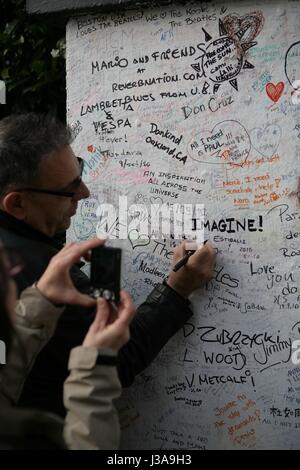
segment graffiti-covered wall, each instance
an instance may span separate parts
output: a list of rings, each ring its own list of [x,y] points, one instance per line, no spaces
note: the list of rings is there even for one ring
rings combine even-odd
[[[91,191],[90,198],[82,202],[68,235],[70,239],[88,239],[103,229],[116,239],[112,242],[123,249],[122,285],[131,292],[136,304],[142,302],[155,285],[161,282],[169,271],[174,246],[178,243],[173,233],[160,238],[152,237],[145,224],[150,224],[150,206],[166,204],[170,208],[177,204],[204,204],[202,227],[218,252],[214,278],[191,297],[195,314],[181,331],[165,346],[157,358],[124,393],[119,405],[123,431],[123,449],[209,449],[300,448],[300,374],[296,341],[300,339],[300,296],[299,277],[300,255],[300,209],[297,197],[300,159],[300,106],[298,102],[300,71],[300,2],[273,1],[262,2],[220,2],[205,4],[194,3],[76,17],[70,20],[67,27],[67,64],[68,120],[74,131],[74,151],[85,159],[84,178]],[[105,202],[119,208],[120,196],[126,197],[129,223],[125,228],[125,240],[117,240],[124,223],[118,213],[108,224],[99,207]],[[191,212],[195,231],[198,218]]]

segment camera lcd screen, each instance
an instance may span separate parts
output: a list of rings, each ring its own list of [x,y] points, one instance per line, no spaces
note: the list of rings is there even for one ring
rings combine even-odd
[[[92,250],[91,263],[91,281],[94,292],[98,296],[102,296],[109,300],[119,301],[120,281],[121,257],[121,250],[117,248],[105,247],[100,247]]]

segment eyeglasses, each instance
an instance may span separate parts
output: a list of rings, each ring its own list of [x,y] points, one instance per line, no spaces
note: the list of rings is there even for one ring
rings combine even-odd
[[[84,165],[84,161],[82,158],[78,157],[77,158],[79,165],[79,176],[76,182],[75,181],[76,187],[76,191],[60,191],[43,189],[33,188],[21,188],[15,189],[13,190],[18,192],[22,191],[28,191],[38,193],[53,195],[66,197],[71,198],[72,198],[76,195],[78,187],[79,187],[82,181],[82,176]]]

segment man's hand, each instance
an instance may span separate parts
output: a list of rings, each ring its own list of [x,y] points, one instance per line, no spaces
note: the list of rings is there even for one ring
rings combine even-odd
[[[82,346],[89,347],[93,346],[99,349],[104,348],[109,348],[117,351],[128,341],[130,336],[129,329],[129,325],[135,313],[135,308],[129,294],[125,290],[121,290],[120,295],[120,303],[116,309],[103,298],[97,298],[97,313],[94,321],[90,327],[88,332]]]
[[[82,306],[89,307],[96,305],[96,300],[89,296],[81,293],[75,288],[71,279],[70,272],[71,267],[83,257],[87,260],[89,260],[89,251],[94,248],[104,245],[105,240],[94,239],[78,243],[71,243],[67,245],[56,255],[52,258],[45,272],[37,283],[37,287],[44,297],[54,304],[77,304]]]
[[[190,257],[185,265],[179,268],[177,272],[171,271],[171,272],[166,283],[186,299],[191,293],[213,277],[213,272],[215,264],[216,252],[209,242],[199,249]],[[172,264],[173,267],[180,259],[184,257],[186,253],[185,248],[185,242],[183,242],[175,249]]]

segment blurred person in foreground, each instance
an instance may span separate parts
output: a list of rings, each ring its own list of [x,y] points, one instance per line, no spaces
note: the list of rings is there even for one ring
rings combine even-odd
[[[119,444],[120,430],[117,412],[113,402],[120,394],[121,387],[116,368],[117,351],[129,340],[129,323],[133,317],[135,309],[128,293],[121,291],[121,303],[115,308],[103,299],[96,300],[76,290],[70,276],[70,268],[84,256],[88,257],[89,250],[103,244],[99,239],[68,245],[52,258],[44,274],[34,286],[25,288],[18,302],[16,298],[17,289],[13,278],[21,268],[10,251],[0,250],[0,338],[7,346],[7,364],[0,367],[0,449],[50,449],[63,448],[83,450],[94,449],[117,449]],[[58,416],[38,410],[21,408],[12,406],[17,402],[25,380],[30,371],[39,352],[43,349],[54,333],[58,320],[65,308],[63,304],[73,304],[96,307],[96,316],[85,337],[82,345],[72,349],[69,358],[69,375],[64,384],[64,402],[67,414],[64,420]],[[5,377],[5,394],[2,389],[3,377]]]

